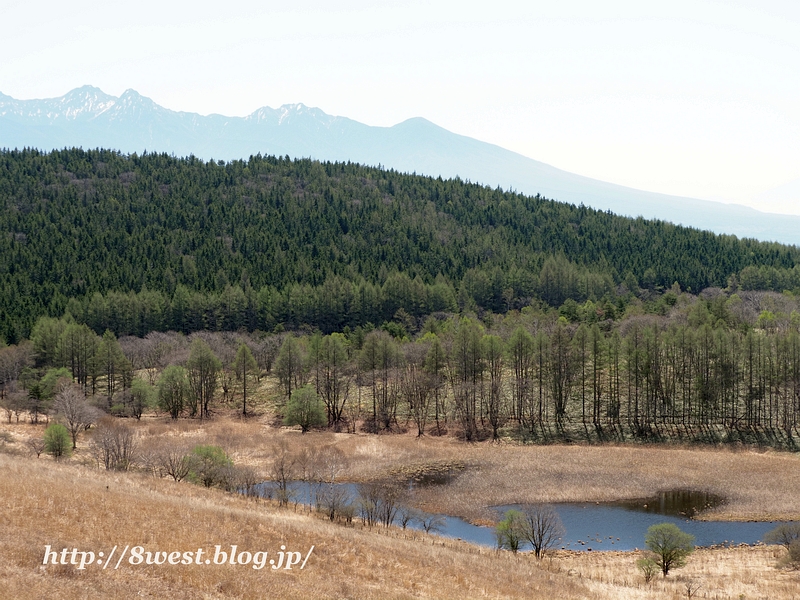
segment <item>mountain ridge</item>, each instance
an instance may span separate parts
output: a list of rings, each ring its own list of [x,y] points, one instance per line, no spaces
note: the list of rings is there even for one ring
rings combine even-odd
[[[348,161],[432,176],[455,177],[496,187],[611,211],[621,215],[654,218],[706,230],[762,240],[800,245],[800,216],[767,213],[741,205],[721,203],[639,190],[571,173],[492,144],[448,131],[422,117],[413,117],[390,127],[372,127],[346,117],[332,115],[301,103],[285,104],[275,109],[264,105],[243,118],[168,110],[130,88],[117,98],[87,84],[60,97],[41,100],[16,100],[0,92],[0,147],[12,148],[35,147],[45,151],[63,147],[112,148],[127,153],[153,151],[211,159],[235,160],[258,154],[314,158],[325,161]]]

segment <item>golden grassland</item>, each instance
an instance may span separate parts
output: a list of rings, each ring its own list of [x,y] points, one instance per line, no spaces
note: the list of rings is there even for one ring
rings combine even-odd
[[[532,558],[399,530],[369,529],[332,524],[314,516],[192,485],[153,478],[140,473],[117,473],[94,470],[80,465],[0,453],[0,598],[130,598],[134,597],[219,598],[591,598],[603,599],[686,598],[686,585],[701,586],[694,597],[787,599],[800,597],[800,572],[775,568],[781,549],[766,546],[697,550],[684,568],[646,584],[635,568],[636,552],[557,552],[539,562]],[[244,566],[184,565],[121,566],[117,571],[41,564],[45,545],[107,552],[113,545],[140,544],[155,550],[182,550],[237,544],[240,549],[276,551],[281,544],[305,552],[313,543],[315,550],[305,570],[258,571]]]
[[[426,597],[449,598],[557,597],[592,598],[588,585],[563,573],[555,573],[509,555],[458,543],[432,544],[432,538],[409,539],[331,524],[315,517],[183,483],[177,484],[136,474],[111,474],[44,460],[33,463],[30,459],[0,455],[0,558],[0,598],[127,598],[139,596],[187,598],[400,598]],[[41,566],[45,545],[107,552],[116,544],[140,544],[155,550],[185,550],[237,544],[240,549],[276,551],[282,545],[305,552],[313,543],[315,550],[304,570],[257,571],[247,567],[201,565],[121,566],[119,570],[87,569],[82,572],[71,566]]]
[[[381,435],[314,432],[303,434],[296,430],[275,427],[270,417],[249,419],[221,416],[209,421],[150,418],[126,421],[137,429],[143,447],[167,441],[193,444],[214,444],[223,447],[236,464],[252,465],[267,477],[278,445],[286,446],[291,453],[337,447],[348,460],[342,480],[365,481],[434,466],[440,469],[454,466],[456,475],[448,485],[418,488],[414,501],[425,510],[460,516],[477,523],[490,521],[495,513],[487,507],[514,503],[617,500],[649,497],[664,490],[687,489],[710,492],[726,498],[724,505],[701,514],[700,518],[719,520],[800,520],[800,454],[769,450],[657,445],[525,445],[487,442],[467,443],[451,437],[416,436],[412,434],[391,434]],[[5,446],[24,453],[26,438],[43,435],[43,425],[1,423],[0,434],[9,438]],[[92,464],[87,448],[88,439],[83,435],[73,462]]]
[[[100,470],[90,450],[91,431],[80,435],[76,455],[59,463],[44,455],[39,460],[28,450],[26,439],[43,436],[44,424],[0,423],[0,598],[127,598],[131,597],[220,598],[596,598],[602,600],[693,597],[800,600],[800,572],[776,568],[783,550],[772,546],[698,549],[685,567],[646,584],[635,566],[639,552],[554,552],[542,561],[410,531],[333,524],[302,509],[287,509],[187,483],[159,479],[143,471],[120,473]],[[695,489],[723,495],[728,501],[705,518],[744,520],[800,519],[800,455],[775,451],[663,445],[560,445],[528,446],[505,442],[466,443],[451,436],[418,438],[411,433],[378,435],[299,431],[276,426],[274,381],[266,380],[250,398],[257,417],[237,418],[235,408],[221,405],[211,421],[147,416],[139,421],[124,420],[136,430],[141,449],[168,443],[221,445],[236,464],[251,465],[267,478],[279,445],[296,454],[338,448],[347,461],[341,478],[357,482],[434,468],[456,474],[448,485],[419,488],[412,501],[423,509],[465,517],[479,523],[492,524],[492,505],[529,502],[596,501],[646,497],[667,489]],[[208,565],[121,566],[118,571],[41,565],[46,544],[97,552],[118,545],[142,545],[155,550],[191,550],[236,544],[242,550],[315,549],[306,569],[289,571]]]

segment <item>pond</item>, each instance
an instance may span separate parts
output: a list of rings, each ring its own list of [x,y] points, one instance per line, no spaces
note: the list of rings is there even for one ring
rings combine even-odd
[[[777,526],[778,522],[754,522],[698,521],[685,516],[662,512],[653,506],[655,498],[634,505],[630,503],[566,503],[554,505],[567,533],[562,538],[560,547],[576,550],[631,550],[644,547],[645,532],[651,525],[667,522],[676,524],[682,531],[695,535],[694,545],[703,546],[726,544],[754,544],[762,540],[765,533]]]
[[[762,540],[765,533],[783,522],[752,522],[700,521],[689,518],[725,502],[722,498],[705,493],[688,490],[675,490],[661,493],[652,498],[603,503],[559,503],[554,505],[566,532],[556,548],[587,551],[630,550],[644,548],[644,538],[647,528],[654,524],[667,522],[676,524],[681,530],[695,536],[695,545],[700,546],[742,544],[754,544]],[[436,533],[446,537],[455,538],[490,547],[497,546],[493,528],[474,525],[458,517],[441,515],[441,525]],[[304,504],[312,504],[317,489],[312,483],[299,481],[290,483],[294,501]],[[349,483],[335,484],[354,501],[358,496],[357,485]],[[276,488],[273,482],[261,484],[260,493],[267,496]],[[499,520],[505,511],[512,508],[524,508],[520,505],[496,506]],[[422,530],[420,523],[413,521],[407,527]]]

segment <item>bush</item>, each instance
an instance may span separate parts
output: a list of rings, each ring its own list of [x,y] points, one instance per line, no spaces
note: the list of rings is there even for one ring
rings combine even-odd
[[[45,451],[51,455],[54,459],[58,460],[63,457],[69,457],[71,453],[72,440],[69,432],[65,426],[59,423],[53,423],[47,427],[44,436]]]
[[[788,555],[787,559],[789,563],[794,566],[800,566],[800,540],[799,540],[792,543],[788,548]]]
[[[138,441],[133,429],[119,420],[112,417],[105,417],[99,421],[93,437],[93,446],[98,462],[104,466],[106,470],[129,470],[133,464],[138,450]]]
[[[640,559],[636,562],[637,567],[641,572],[644,578],[645,583],[649,583],[655,575],[659,568],[657,561],[651,556],[647,556]]]
[[[233,463],[221,447],[210,445],[199,445],[194,448],[189,456],[190,463],[189,480],[207,487],[218,486],[225,487]]]
[[[307,432],[310,428],[323,426],[327,423],[327,419],[325,410],[313,387],[309,383],[303,387],[293,391],[291,396],[286,405],[284,417],[284,424],[288,426],[300,425],[302,433]]]
[[[787,549],[788,554],[780,563],[795,566],[800,566],[800,523],[789,523],[780,525],[766,533],[764,537],[764,542],[770,544],[779,544],[783,546]]]
[[[513,553],[517,553],[524,542],[526,526],[524,514],[517,510],[511,509],[506,512],[503,519],[497,524],[495,532],[498,548],[511,550]]]
[[[784,546],[788,550],[794,542],[800,542],[800,523],[789,523],[780,525],[766,533],[763,541],[768,544],[778,544]]]

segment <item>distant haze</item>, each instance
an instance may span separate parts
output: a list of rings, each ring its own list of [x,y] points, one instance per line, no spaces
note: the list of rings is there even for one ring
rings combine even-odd
[[[779,213],[795,214],[800,206],[800,178],[799,178],[768,191],[756,197],[756,200],[763,209]]]
[[[128,153],[146,151],[165,152],[181,156],[193,155],[206,159],[244,159],[255,154],[314,158],[319,160],[350,161],[432,176],[457,177],[479,183],[611,211],[623,215],[656,218],[721,233],[800,245],[800,217],[765,213],[741,206],[666,195],[632,189],[573,174],[488,143],[457,135],[421,118],[410,119],[391,127],[372,127],[347,118],[331,116],[321,110],[300,104],[285,105],[275,109],[264,107],[243,118],[170,111],[130,89],[118,98],[86,85],[58,98],[22,101],[0,94],[0,147],[12,148],[33,147],[45,150],[74,146],[86,148],[105,147]],[[773,202],[797,196],[800,180],[773,192]]]

